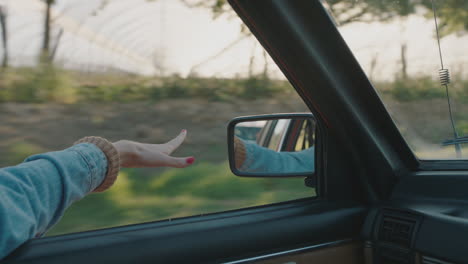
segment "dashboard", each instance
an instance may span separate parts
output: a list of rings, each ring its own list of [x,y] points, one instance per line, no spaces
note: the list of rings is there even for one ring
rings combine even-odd
[[[370,210],[363,228],[364,248],[366,263],[401,264],[412,263],[435,264],[468,263],[468,213],[467,192],[465,181],[467,176],[450,172],[444,177],[430,173],[426,173],[404,178],[399,182],[391,200]],[[454,187],[449,189],[444,187],[448,182]],[[460,184],[455,184],[458,180]]]

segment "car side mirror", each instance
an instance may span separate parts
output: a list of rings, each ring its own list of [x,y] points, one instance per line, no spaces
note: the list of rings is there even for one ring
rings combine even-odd
[[[236,176],[257,177],[309,177],[314,175],[315,169],[316,120],[312,114],[304,113],[299,113],[295,114],[279,114],[239,117],[231,120],[228,126],[228,141],[229,161],[231,170]]]

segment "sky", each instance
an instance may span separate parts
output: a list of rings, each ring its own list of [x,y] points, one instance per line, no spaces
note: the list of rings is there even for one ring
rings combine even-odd
[[[145,74],[158,73],[162,70],[165,74],[178,73],[182,75],[188,74],[192,67],[199,64],[220,51],[240,37],[240,20],[236,18],[221,17],[213,21],[211,13],[204,9],[191,9],[174,0],[161,0],[150,2],[143,0],[115,0],[96,15],[92,15],[101,2],[97,0],[82,1],[74,0],[63,0],[56,3],[53,14],[58,17],[54,22],[55,36],[61,28],[63,32],[56,58],[65,65],[110,65],[130,71]],[[17,58],[19,63],[34,61],[40,46],[44,5],[38,0],[0,0],[0,4],[7,5],[9,12],[10,46],[12,59]],[[261,54],[261,49],[253,38],[247,38],[218,58],[216,63],[207,62],[197,69],[203,75],[210,75],[224,70],[228,75],[234,75],[237,71],[245,73],[250,57],[245,51]],[[238,52],[245,53],[244,59],[239,59]]]
[[[177,74],[185,76],[192,72],[205,76],[227,77],[247,74],[251,56],[255,55],[254,68],[260,72],[264,63],[261,47],[253,37],[242,38],[240,31],[241,20],[234,16],[222,16],[214,20],[210,11],[202,8],[189,8],[176,0],[158,0],[150,2],[143,0],[111,0],[105,8],[99,9],[102,0],[58,0],[54,8],[53,39],[57,39],[59,31],[63,30],[55,60],[67,68],[78,68],[90,71],[111,68],[147,75],[156,74]],[[400,49],[403,42],[407,45],[408,69],[409,74],[437,74],[440,65],[434,32],[434,22],[420,16],[412,16],[405,20],[391,23],[355,23],[341,27],[340,31],[360,62],[365,71],[375,79],[392,79],[400,69]],[[0,4],[7,7],[9,16],[10,55],[13,64],[21,65],[34,63],[40,50],[44,4],[39,0],[0,0]],[[464,68],[468,68],[468,60],[464,55],[468,40],[466,36],[449,36],[441,40],[445,64],[454,70],[465,72]],[[276,78],[282,75],[269,58],[270,69]],[[373,59],[377,65],[372,69],[371,63]],[[225,52],[220,52],[228,47]]]

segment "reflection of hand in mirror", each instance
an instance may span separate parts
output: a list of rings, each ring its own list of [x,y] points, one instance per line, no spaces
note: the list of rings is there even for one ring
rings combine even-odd
[[[298,152],[277,152],[264,147],[262,147],[252,142],[243,140],[235,136],[234,141],[234,145],[235,165],[238,170],[242,172],[278,173],[310,173],[314,172],[315,152],[314,146]]]

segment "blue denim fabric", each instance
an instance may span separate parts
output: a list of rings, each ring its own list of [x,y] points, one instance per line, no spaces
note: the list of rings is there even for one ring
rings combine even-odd
[[[86,143],[76,145],[65,150],[35,155],[28,158],[19,165],[0,169],[0,260],[16,248],[31,238],[41,236],[59,220],[66,209],[74,202],[82,198],[93,190],[103,181],[107,168],[107,160],[103,152],[93,144]]]
[[[313,147],[297,152],[277,152],[247,141],[243,141],[246,151],[246,158],[239,170],[242,171],[256,173],[300,173],[313,172],[315,169],[315,148]]]

